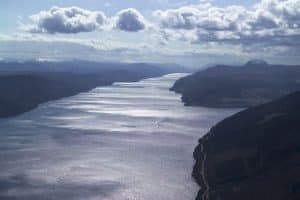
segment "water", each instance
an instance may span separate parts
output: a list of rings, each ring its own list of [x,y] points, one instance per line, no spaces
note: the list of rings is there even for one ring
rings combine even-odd
[[[100,87],[88,92],[64,99],[43,104],[36,109],[17,117],[0,121],[0,199],[62,199],[66,200],[71,199],[97,200],[101,199],[124,200],[191,200],[195,198],[198,188],[191,177],[192,168],[194,163],[192,153],[198,139],[205,134],[212,125],[237,111],[236,110],[214,109],[190,107],[184,107],[180,100],[180,96],[168,90],[176,79],[185,74],[172,74],[163,77],[144,80],[134,83],[118,83],[108,87]]]

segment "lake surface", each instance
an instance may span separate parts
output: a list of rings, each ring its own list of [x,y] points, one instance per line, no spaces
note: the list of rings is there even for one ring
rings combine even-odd
[[[195,107],[184,107],[180,100],[180,96],[168,90],[178,78],[185,74],[172,74],[163,77],[148,79],[133,83],[117,83],[108,87],[99,87],[89,92],[41,105],[37,109],[14,118],[0,120],[0,199],[31,199],[72,199],[97,200],[101,199],[118,200],[190,200],[194,199],[199,188],[194,182],[191,176],[192,169],[194,162],[192,155],[198,139],[206,133],[212,125],[237,111],[236,110],[214,109]]]

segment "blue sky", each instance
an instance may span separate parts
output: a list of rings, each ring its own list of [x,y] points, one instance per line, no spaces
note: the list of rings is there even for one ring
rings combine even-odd
[[[254,58],[261,58],[275,63],[287,61],[292,64],[297,64],[299,60],[299,42],[294,42],[300,38],[300,0],[209,0],[150,0],[146,1],[134,0],[125,1],[113,0],[102,1],[96,0],[67,0],[63,1],[45,0],[2,0],[0,4],[0,58],[25,59],[85,59],[101,61],[146,62],[174,62],[196,67],[209,63],[224,62],[230,63],[241,62]]]

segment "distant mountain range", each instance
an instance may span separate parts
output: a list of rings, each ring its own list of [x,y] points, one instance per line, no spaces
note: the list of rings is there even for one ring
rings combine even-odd
[[[17,115],[35,108],[40,104],[48,101],[74,95],[78,93],[90,90],[98,86],[110,85],[114,82],[130,82],[152,77],[160,76],[165,74],[179,72],[184,72],[188,71],[184,67],[176,65],[173,67],[164,64],[158,65],[143,63],[135,63],[131,64],[123,63],[101,63],[77,60],[79,61],[47,62],[32,61],[24,62],[6,61],[0,62],[0,117],[9,117]]]
[[[300,92],[296,92],[279,99],[259,106],[248,109],[230,117],[219,123],[210,130],[208,134],[199,140],[199,144],[194,152],[196,163],[194,168],[193,175],[201,187],[198,195],[197,200],[269,200],[300,200],[300,101]]]
[[[145,74],[151,73],[155,71],[159,71],[164,73],[183,72],[191,72],[190,69],[180,65],[168,63],[164,64],[152,63],[129,63],[107,62],[97,62],[81,60],[59,61],[42,61],[36,60],[22,61],[18,61],[4,60],[0,62],[0,74],[22,74],[26,73],[49,72],[62,72],[83,73],[87,74],[88,73],[103,72],[117,70],[122,70],[137,71]]]
[[[275,65],[271,65],[262,60],[252,60],[242,66],[235,66],[217,65],[195,73],[191,75],[178,80],[171,89],[176,92],[182,94],[182,101],[187,105],[193,105],[211,107],[248,107],[258,105],[264,103],[295,91],[300,90],[300,66]]]

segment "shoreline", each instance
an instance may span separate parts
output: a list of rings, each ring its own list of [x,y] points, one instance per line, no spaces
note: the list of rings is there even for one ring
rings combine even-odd
[[[58,97],[50,97],[49,99],[40,101],[41,102],[35,102],[31,105],[25,108],[23,108],[13,113],[5,114],[0,114],[3,116],[0,116],[0,120],[10,119],[11,118],[19,116],[23,114],[31,111],[37,108],[41,105],[48,102],[55,101],[70,97],[78,95],[78,94],[88,92],[98,87],[105,87],[110,86],[116,83],[120,82],[124,83],[137,82],[146,79],[160,77],[168,74],[158,74],[160,75],[140,78],[136,78],[132,80],[125,81],[121,81],[117,80],[108,82],[104,82],[96,84],[94,86],[83,89],[78,89],[78,91],[67,94],[62,95]]]
[[[104,86],[102,87],[104,87],[112,85],[114,82],[110,83],[112,84],[100,85],[98,85],[92,88],[90,88],[85,90],[79,91],[69,95],[63,95],[57,98],[51,98],[45,101],[42,101],[36,104],[34,104],[30,107],[26,108],[27,109],[21,110],[19,111],[14,114],[9,114],[6,116],[0,116],[0,120],[8,119],[11,118],[19,116],[23,114],[31,111],[37,108],[41,105],[45,103],[52,102],[50,101],[55,101],[70,97],[78,95],[78,94],[90,91],[98,87]]]
[[[196,147],[193,154],[195,161],[196,161],[194,166],[193,169],[192,176],[200,187],[200,189],[196,197],[196,200],[209,200],[209,185],[206,179],[205,174],[205,164],[207,157],[206,153],[205,155],[205,150],[204,141],[207,137],[208,136],[204,136],[199,140],[199,144]]]

